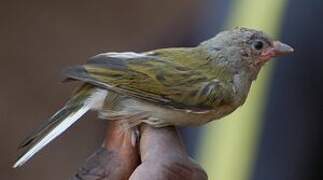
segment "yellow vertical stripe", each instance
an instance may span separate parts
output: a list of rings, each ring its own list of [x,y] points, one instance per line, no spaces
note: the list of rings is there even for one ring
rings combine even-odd
[[[255,157],[257,153],[257,144],[260,133],[261,125],[261,116],[264,106],[266,91],[269,80],[270,71],[272,64],[265,66],[260,73],[256,81],[253,85],[247,100],[244,105],[229,116],[219,121],[206,125],[200,152],[200,162],[207,172],[210,180],[249,180],[253,169]],[[282,14],[286,0],[235,0],[231,9],[232,14],[230,16],[228,26],[231,28],[237,26],[242,26],[262,30],[272,36],[277,37]]]

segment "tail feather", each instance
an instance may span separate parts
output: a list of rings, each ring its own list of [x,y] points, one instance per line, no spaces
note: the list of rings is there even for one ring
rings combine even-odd
[[[31,144],[31,147],[21,155],[13,166],[15,168],[21,166],[31,158],[35,154],[39,151],[50,142],[62,133],[73,124],[87,112],[91,109],[98,107],[98,103],[102,103],[106,95],[107,91],[102,89],[94,88],[93,86],[85,85],[71,98],[71,100],[67,102],[65,106],[51,117],[47,123],[21,143],[20,147],[25,147]]]
[[[75,106],[69,107],[70,106],[65,106],[52,116],[52,117],[29,136],[22,141],[18,147],[18,149],[24,148],[25,147],[31,144],[36,142],[41,136],[43,134],[49,130],[54,127],[60,122],[70,115],[73,111],[74,112],[80,108],[76,107],[73,107]]]

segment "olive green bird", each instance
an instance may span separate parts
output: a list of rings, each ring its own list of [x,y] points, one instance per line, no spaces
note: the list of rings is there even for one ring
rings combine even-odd
[[[170,48],[154,50],[142,53],[126,52],[119,53],[113,52],[100,54],[89,59],[87,63],[83,65],[73,66],[65,70],[65,74],[68,80],[76,80],[85,82],[74,94],[64,107],[51,117],[44,125],[25,140],[20,147],[29,147],[17,161],[13,167],[17,167],[22,165],[41,149],[56,137],[62,133],[88,111],[93,110],[97,111],[100,118],[119,121],[127,128],[135,127],[143,122],[155,127],[161,127],[173,125],[178,126],[195,126],[204,124],[210,121],[218,119],[232,112],[245,102],[251,85],[256,78],[262,66],[273,57],[293,52],[293,48],[278,41],[274,41],[261,31],[245,28],[237,28],[221,32],[213,38],[203,42],[196,47],[184,48]]]

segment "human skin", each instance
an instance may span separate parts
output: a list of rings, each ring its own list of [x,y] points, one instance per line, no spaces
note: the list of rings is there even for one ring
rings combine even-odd
[[[89,180],[99,179],[106,180],[124,180],[128,179],[133,180],[160,180],[169,179],[206,180],[207,176],[203,169],[189,157],[175,127],[153,128],[147,125],[140,125],[140,140],[134,147],[131,142],[131,130],[126,131],[116,122],[109,122],[105,140],[102,147],[87,160],[72,178],[72,180],[84,179]]]

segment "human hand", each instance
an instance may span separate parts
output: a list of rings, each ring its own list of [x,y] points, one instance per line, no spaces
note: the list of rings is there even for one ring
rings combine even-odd
[[[110,122],[104,145],[93,155],[85,163],[71,180],[83,179],[88,180],[100,179],[119,180],[124,180],[128,179],[133,180],[159,180],[170,179],[203,180],[207,179],[207,176],[203,169],[190,158],[185,150],[184,146],[179,137],[175,127],[155,128],[151,127],[148,125],[142,125],[140,128],[140,141],[135,147],[131,143],[131,131],[125,131],[115,122]]]

